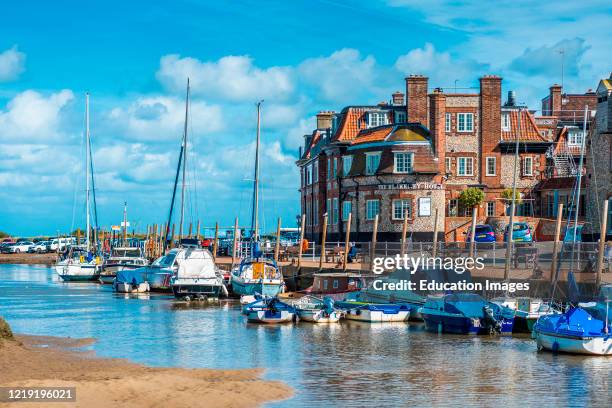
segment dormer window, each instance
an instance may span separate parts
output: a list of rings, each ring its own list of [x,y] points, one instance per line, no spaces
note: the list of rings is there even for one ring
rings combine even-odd
[[[371,175],[375,174],[378,169],[380,162],[381,153],[379,152],[369,152],[367,153],[366,154],[366,175]]]
[[[367,117],[368,123],[368,128],[376,127],[381,126],[388,124],[388,117],[386,112],[377,112],[373,111],[368,113]]]
[[[394,155],[394,173],[413,173],[413,153],[407,152],[395,152]]]
[[[502,113],[502,130],[505,131],[509,131],[510,129],[510,117],[509,113]]]

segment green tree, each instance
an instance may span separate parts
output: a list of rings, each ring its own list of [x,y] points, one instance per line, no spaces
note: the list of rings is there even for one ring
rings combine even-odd
[[[0,239],[3,238],[11,237],[9,236],[11,235],[5,232],[1,231],[0,231]]]
[[[473,208],[480,205],[484,199],[484,193],[480,188],[471,187],[462,191],[459,197],[460,204],[466,208]]]
[[[513,193],[513,189],[512,188],[508,188],[504,190],[503,190],[501,194],[501,196],[505,201],[506,205],[510,205],[512,200]],[[522,200],[521,197],[520,193],[517,189],[515,192],[515,200],[516,204],[520,204]]]

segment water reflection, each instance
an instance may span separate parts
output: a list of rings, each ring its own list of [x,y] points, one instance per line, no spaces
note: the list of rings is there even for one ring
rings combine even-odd
[[[151,365],[220,368],[264,367],[268,378],[280,379],[292,385],[297,392],[291,406],[339,406],[343,407],[396,406],[468,405],[476,401],[492,406],[544,405],[549,406],[569,405],[573,406],[602,405],[610,398],[612,360],[601,357],[558,356],[536,352],[535,343],[528,337],[479,337],[443,335],[426,332],[420,323],[371,324],[349,321],[336,325],[320,325],[305,323],[272,326],[247,324],[237,302],[223,301],[217,305],[176,303],[171,296],[139,294],[114,295],[109,287],[91,283],[66,284],[57,280],[51,269],[39,267],[0,265],[0,314],[6,317],[18,333],[97,338],[98,342],[91,346],[99,355],[126,358]],[[271,405],[285,406],[286,402]]]

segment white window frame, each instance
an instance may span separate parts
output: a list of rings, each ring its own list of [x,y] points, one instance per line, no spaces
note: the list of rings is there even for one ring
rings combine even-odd
[[[406,123],[407,121],[407,116],[405,111],[395,111],[395,123]]]
[[[419,202],[418,207],[418,213],[419,217],[427,217],[431,216],[431,197],[420,197],[418,201]]]
[[[446,157],[445,160],[445,169],[446,173],[452,173],[452,157]]]
[[[502,112],[502,122],[501,126],[503,131],[509,131],[510,129],[510,115],[508,112],[504,112],[503,114]]]
[[[582,146],[583,138],[584,134],[583,134],[582,130],[575,128],[570,128],[572,129],[568,129],[568,136],[567,138],[568,142],[568,146]]]
[[[495,203],[494,201],[490,201],[486,203],[486,215],[490,217],[493,216],[495,216]]]
[[[370,111],[367,116],[368,126],[368,128],[370,128],[387,125],[388,123],[388,116],[386,112],[380,111]]]
[[[346,222],[347,220],[348,222],[348,216],[352,211],[352,201],[350,200],[344,200],[342,204],[342,221]]]
[[[496,157],[492,156],[493,157],[489,156],[490,157],[486,157],[486,173],[485,171],[486,176],[496,176]],[[492,173],[490,170],[490,166],[489,165],[492,161],[493,167],[493,169]]]
[[[394,152],[394,173],[401,174],[409,174],[413,172],[414,160],[414,153],[410,152]]]
[[[474,124],[473,113],[458,113],[457,116],[458,116],[457,121],[457,131],[463,133],[469,133],[474,131]],[[467,117],[471,118],[469,122],[470,126],[468,128],[468,122]],[[463,124],[462,122],[463,119]]]
[[[408,219],[412,218],[412,214],[411,201],[410,199],[394,199],[392,202],[392,220],[403,220],[405,216],[405,212],[408,212]],[[398,204],[402,206],[398,209]],[[399,216],[398,214],[399,211]]]
[[[343,172],[343,176],[348,176],[349,173],[352,165],[353,156],[351,155],[346,155],[342,157],[343,162],[342,164]]]
[[[367,152],[366,154],[365,152],[366,158],[366,175],[373,175],[377,172],[380,165],[381,152]],[[377,158],[378,162],[375,169],[369,170],[369,165],[370,157],[374,157],[375,156],[379,157]]]
[[[473,157],[458,157],[457,170],[457,175],[460,176],[473,176],[474,174],[474,168],[473,164],[474,160]],[[467,169],[467,165],[468,161],[470,163],[470,167],[469,165],[471,171],[468,174]],[[463,160],[464,162],[464,167],[463,172],[462,174],[461,168],[461,164]]]
[[[522,164],[523,172],[523,176],[533,176],[533,157],[531,156],[526,156],[524,157],[523,158],[523,166]],[[529,162],[529,166],[527,165]]]
[[[370,200],[366,200],[366,219],[369,220],[374,220],[375,216],[380,213],[380,200],[376,199],[372,199]]]
[[[445,132],[451,132],[452,116],[453,115],[449,112],[448,111],[445,115]]]
[[[333,282],[333,289],[337,289],[339,287],[339,283],[338,279],[334,279]]]
[[[457,217],[459,214],[459,204],[458,199],[452,199],[448,200],[448,211],[449,217]],[[455,213],[453,215],[452,213],[452,209],[454,208]]]

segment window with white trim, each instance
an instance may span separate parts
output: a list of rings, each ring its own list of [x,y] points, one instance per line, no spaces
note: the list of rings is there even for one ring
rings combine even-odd
[[[505,131],[509,131],[510,129],[510,117],[509,113],[505,112],[503,113],[502,114],[502,130]]]
[[[473,158],[469,157],[459,157],[458,159],[457,174],[459,176],[472,176],[473,174]]]
[[[352,201],[346,200],[348,201],[343,201],[342,210],[342,221],[348,221],[348,217],[349,215],[352,211]]]
[[[472,132],[473,130],[473,113],[459,113],[457,114],[458,118],[458,124],[457,128],[458,132]]]
[[[318,158],[313,164],[313,183],[317,183],[319,178],[319,173]]]
[[[388,124],[388,117],[386,112],[374,112],[374,111],[368,113],[368,127],[370,128],[374,127],[381,126]]]
[[[491,201],[486,203],[486,215],[489,216],[495,216],[495,202]]]
[[[496,174],[496,157],[486,157],[486,176],[495,176]]]
[[[395,111],[395,123],[406,123],[406,112],[404,111]]]
[[[375,174],[378,169],[380,161],[381,153],[379,152],[374,152],[372,153],[366,153],[366,175],[371,175]]]
[[[394,155],[394,173],[413,173],[413,153],[407,152],[395,152]]]
[[[375,216],[379,214],[380,208],[380,204],[379,200],[375,199],[377,200],[367,200],[366,203],[366,219],[369,220],[374,220]]]
[[[421,217],[431,216],[431,197],[421,197],[420,199],[419,197],[419,202],[418,215]]]
[[[568,145],[571,146],[582,146],[583,140],[583,134],[582,130],[575,128],[571,128],[573,129],[568,129]]]
[[[312,181],[312,169],[311,165],[307,165],[306,170],[306,185],[310,185]]]
[[[446,157],[445,160],[445,169],[446,173],[451,173],[452,171],[452,158],[450,157]]]
[[[529,156],[527,156],[523,158],[523,175],[526,176],[532,176],[533,174],[533,157]]]
[[[446,113],[445,116],[445,132],[450,132],[451,130],[451,122],[452,118],[451,113]]]
[[[448,216],[450,217],[454,217],[458,216],[458,200],[456,199],[450,199],[448,202]]]
[[[347,176],[349,174],[352,164],[353,155],[346,155],[345,157],[344,155],[342,159],[343,161],[342,165],[343,169],[343,176]]]
[[[393,200],[392,205],[392,220],[403,220],[406,215],[409,219],[411,216],[411,200],[407,199],[396,199],[398,200]]]

